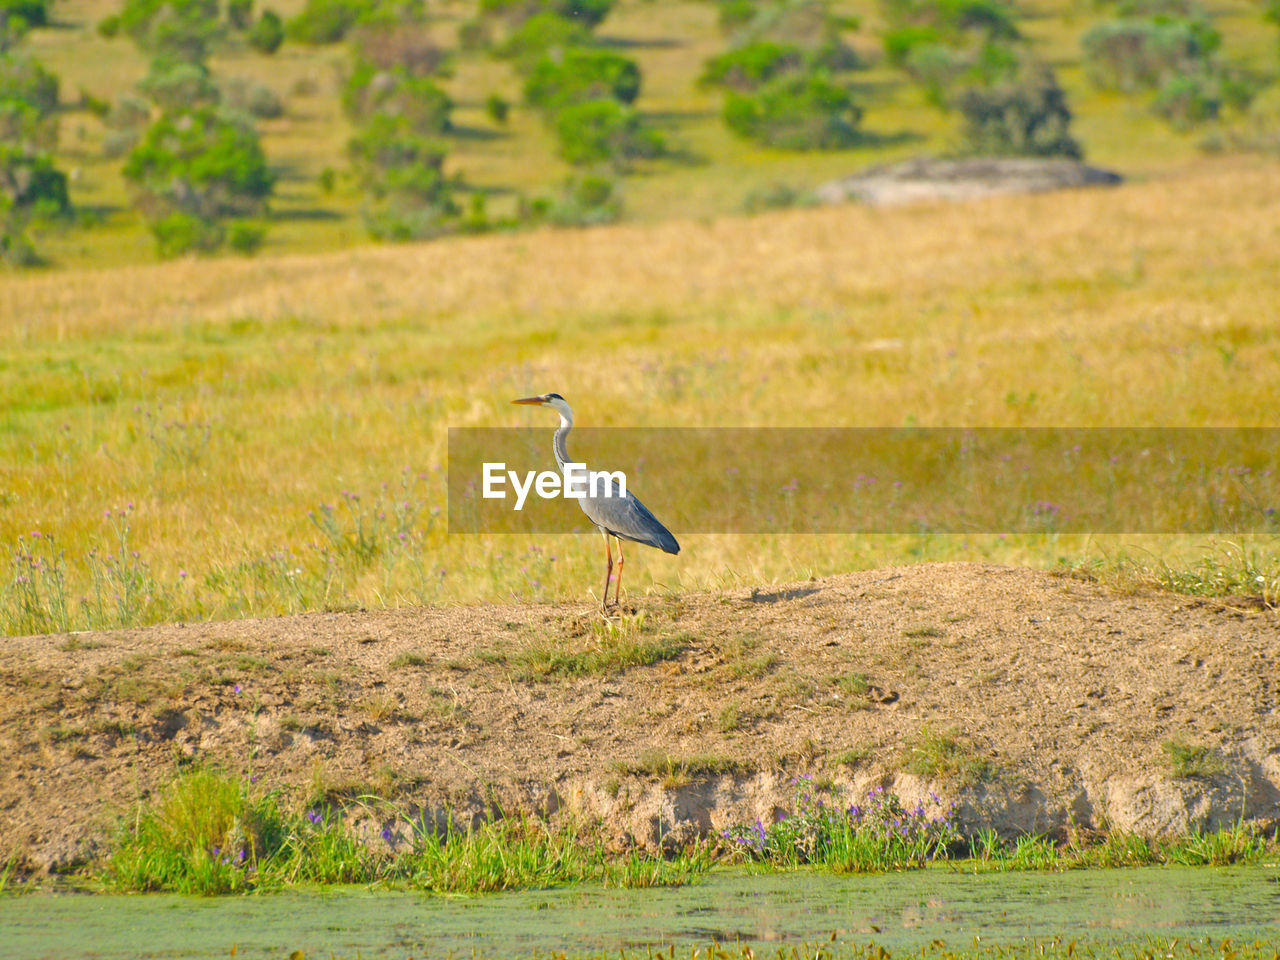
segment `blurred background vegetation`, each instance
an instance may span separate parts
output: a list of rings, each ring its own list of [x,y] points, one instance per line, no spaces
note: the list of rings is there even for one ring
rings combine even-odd
[[[922,153],[1079,156],[1132,175],[1153,175],[1204,152],[1280,151],[1280,7],[1275,0],[1097,0],[1088,4],[1037,0],[436,0],[1,0],[0,122],[3,126],[3,259],[11,265],[105,265],[209,252],[303,251],[525,227],[706,216],[806,202],[818,184],[866,164]]]

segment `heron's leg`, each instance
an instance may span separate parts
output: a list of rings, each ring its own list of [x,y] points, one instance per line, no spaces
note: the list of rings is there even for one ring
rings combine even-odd
[[[602,612],[607,612],[607,601],[610,582],[612,578],[613,564],[610,542],[610,534],[602,530],[606,547],[607,566],[606,569],[606,578],[602,595]]]
[[[617,577],[615,587],[615,604],[620,605],[620,591],[624,560],[622,540],[616,537],[619,556],[617,560]]]

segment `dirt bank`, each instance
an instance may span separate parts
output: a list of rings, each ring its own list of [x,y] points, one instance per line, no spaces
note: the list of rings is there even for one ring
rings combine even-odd
[[[91,855],[116,814],[192,759],[211,761],[296,790],[377,791],[410,809],[480,811],[488,794],[508,804],[599,815],[617,842],[673,843],[732,822],[766,817],[787,803],[796,772],[828,776],[847,791],[885,782],[909,799],[931,789],[962,802],[962,822],[1014,831],[1103,824],[1156,834],[1247,819],[1280,826],[1280,618],[1274,610],[1163,594],[1123,595],[1091,582],[1028,570],[968,564],[928,564],[853,574],[778,588],[633,599],[628,615],[607,628],[587,605],[497,606],[329,614],[0,640],[0,849],[19,848],[44,868],[66,867]],[[1193,752],[1179,772],[1164,743]]]

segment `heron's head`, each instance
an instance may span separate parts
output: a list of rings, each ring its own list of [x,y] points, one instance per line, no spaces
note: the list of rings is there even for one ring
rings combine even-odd
[[[519,399],[511,401],[516,404],[535,405],[551,408],[556,411],[565,420],[571,423],[573,418],[572,411],[568,404],[559,393],[548,393],[543,395]]]

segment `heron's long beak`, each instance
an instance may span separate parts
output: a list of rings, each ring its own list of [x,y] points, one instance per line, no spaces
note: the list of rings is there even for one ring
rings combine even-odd
[[[544,402],[544,397],[539,396],[535,397],[531,397],[514,400],[512,402],[513,404],[542,405]]]

